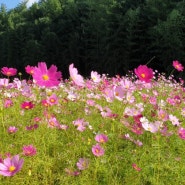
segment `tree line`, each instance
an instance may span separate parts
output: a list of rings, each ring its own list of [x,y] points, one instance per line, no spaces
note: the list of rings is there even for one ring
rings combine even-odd
[[[38,3],[34,3],[31,7],[27,8],[26,1],[21,3],[13,9],[7,10],[5,5],[1,4],[0,11],[0,66],[16,67],[23,72],[26,65],[36,65],[40,61],[45,61],[48,65],[55,64],[63,73],[63,77],[68,77],[68,66],[73,62],[83,76],[88,76],[92,70],[108,74],[111,76],[118,74],[123,75],[139,65],[149,62],[148,66],[159,70],[169,74],[173,68],[171,64],[173,60],[178,60],[183,64],[185,57],[185,0],[86,0],[40,0]]]

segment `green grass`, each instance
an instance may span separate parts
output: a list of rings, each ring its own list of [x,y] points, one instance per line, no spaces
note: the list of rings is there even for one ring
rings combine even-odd
[[[154,108],[147,100],[145,103],[140,95],[144,93],[151,97],[153,90],[158,92],[157,100],[158,104],[162,98],[165,102],[167,97],[171,97],[177,94],[181,96],[181,103],[177,105],[173,106],[167,103],[163,108],[170,114],[176,115],[181,122],[181,128],[185,125],[184,118],[181,114],[181,110],[185,105],[183,88],[178,84],[175,85],[176,92],[165,82],[158,81],[157,85],[153,85],[151,89],[136,89],[134,92],[135,102],[132,104],[114,99],[113,103],[107,102],[103,96],[103,92],[97,88],[90,90],[86,88],[80,89],[76,88],[72,90],[79,96],[76,100],[72,101],[67,98],[68,93],[64,90],[73,88],[68,84],[64,84],[64,87],[60,87],[40,96],[41,92],[46,91],[37,87],[31,86],[32,93],[32,97],[26,97],[22,95],[20,90],[13,88],[11,89],[1,88],[0,121],[1,126],[0,133],[0,154],[5,158],[5,153],[10,153],[12,156],[18,154],[24,159],[24,164],[20,172],[12,177],[8,177],[0,176],[0,184],[3,185],[89,185],[181,185],[185,184],[185,158],[184,141],[178,136],[177,132],[178,128],[172,125],[169,120],[164,123],[168,125],[169,131],[173,132],[173,136],[163,136],[160,132],[154,133],[147,131],[140,135],[134,133],[122,122],[129,122],[130,126],[134,124],[134,120],[131,116],[128,118],[124,118],[124,111],[126,107],[133,107],[138,103],[144,103],[144,108],[143,115],[152,122],[158,120],[158,116],[151,117],[151,111],[158,112]],[[97,133],[101,133],[108,136],[108,142],[101,144],[105,151],[104,155],[99,157],[93,155],[91,148],[97,143],[94,138]],[[118,116],[111,118],[101,116],[101,112],[94,106],[90,106],[85,103],[89,99],[93,99],[95,102],[103,107],[108,107]],[[54,115],[60,123],[68,126],[68,130],[62,130],[55,128],[48,128],[48,121],[45,115],[46,110],[49,115]],[[54,93],[59,97],[59,104],[48,107],[42,106],[41,101]],[[78,131],[72,122],[82,117],[92,127],[88,127],[82,132]],[[37,150],[36,156],[24,156],[22,152],[22,146],[32,144]],[[86,158],[90,160],[88,168],[82,171],[78,170],[76,164],[80,158]],[[35,105],[34,109],[26,110],[21,110],[20,106],[23,101],[32,101]],[[34,130],[26,130],[25,127],[34,124],[33,117],[40,117],[39,127]],[[13,102],[13,106],[6,108],[2,105],[7,97],[6,92],[11,93],[11,99]],[[143,145],[139,146],[123,137],[128,133],[133,139],[141,141]],[[10,125],[19,128],[16,133],[10,134],[6,131]],[[91,98],[87,98],[87,95],[92,93],[101,95],[101,99]],[[80,175],[74,176],[66,172],[66,169],[73,171],[79,171]],[[131,165],[136,164],[141,170],[137,171]],[[89,108],[90,114],[85,114],[85,108]],[[13,93],[17,93],[16,97],[13,97]],[[112,84],[113,79],[109,79]],[[97,87],[103,85],[99,84]]]

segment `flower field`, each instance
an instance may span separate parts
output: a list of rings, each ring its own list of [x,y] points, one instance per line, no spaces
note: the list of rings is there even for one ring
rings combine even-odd
[[[107,185],[180,185],[185,183],[185,105],[185,91],[183,79],[175,80],[172,74],[168,77],[142,64],[125,76],[110,77],[105,74],[100,75],[97,71],[92,71],[89,78],[85,78],[78,73],[78,69],[72,63],[69,67],[70,79],[62,79],[62,74],[54,64],[48,68],[46,62],[39,62],[37,66],[26,66],[25,70],[30,76],[29,80],[21,79],[17,69],[5,67],[1,68],[0,89],[1,93],[0,112],[0,184],[5,185]],[[172,66],[179,72],[183,72],[184,68],[179,61],[173,61]]]

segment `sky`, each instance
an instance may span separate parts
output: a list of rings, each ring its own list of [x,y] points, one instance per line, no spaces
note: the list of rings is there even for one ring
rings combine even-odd
[[[24,0],[0,0],[0,6],[2,3],[5,4],[8,10],[17,7],[15,6],[19,6],[17,5],[23,1]],[[40,0],[29,0],[27,5],[28,7],[32,5],[34,2],[38,2]]]

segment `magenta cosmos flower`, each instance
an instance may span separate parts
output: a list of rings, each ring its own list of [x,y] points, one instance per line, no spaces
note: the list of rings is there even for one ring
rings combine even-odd
[[[153,71],[150,67],[149,69],[146,65],[140,65],[138,68],[134,69],[134,71],[138,78],[142,81],[146,82],[150,82],[150,81],[153,77]]]
[[[17,69],[13,68],[4,67],[1,69],[1,73],[9,77],[10,76],[15,76],[17,73]]]
[[[34,66],[27,65],[25,68],[26,73],[31,74],[29,75],[33,75],[34,70]]]
[[[38,85],[42,87],[51,87],[58,86],[60,82],[61,76],[62,78],[61,72],[57,72],[57,67],[54,65],[50,65],[52,66],[48,69],[47,70],[47,66],[45,62],[39,62],[37,67],[34,68],[33,74],[32,76],[36,83]]]
[[[173,67],[179,71],[183,71],[184,67],[182,65],[179,61],[175,60],[174,62],[173,60]]]
[[[26,156],[32,156],[36,155],[37,151],[35,147],[32,145],[26,145],[28,146],[23,146],[22,151],[23,149],[23,154]]]
[[[0,174],[4,176],[12,176],[14,175],[21,170],[22,166],[24,162],[23,159],[19,159],[19,155],[16,155],[12,157],[7,157],[7,158],[3,160],[4,161],[0,163]]]
[[[85,86],[84,81],[82,76],[78,74],[78,71],[75,67],[74,69],[74,64],[72,64],[69,66],[69,70],[70,76],[74,82],[77,86],[84,87]]]
[[[32,102],[28,102],[26,101],[21,104],[21,108],[27,110],[34,108],[34,104]]]
[[[178,131],[178,134],[181,139],[185,140],[185,128],[180,127]]]
[[[94,145],[93,145],[92,149],[92,153],[96,156],[98,157],[104,155],[104,149],[98,144]]]

